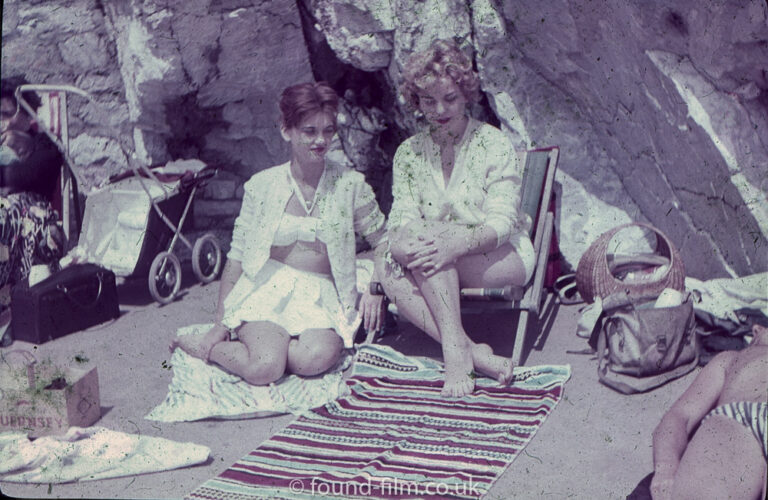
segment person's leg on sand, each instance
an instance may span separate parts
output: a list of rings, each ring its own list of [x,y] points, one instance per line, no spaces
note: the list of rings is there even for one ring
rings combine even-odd
[[[385,276],[382,283],[387,294],[393,301],[397,307],[399,312],[418,328],[423,331],[434,340],[442,344],[440,333],[425,300],[419,292],[418,287],[410,272],[400,277],[396,277],[382,273]],[[478,344],[469,339],[471,347],[473,365],[477,371],[496,380],[501,384],[505,385],[511,380],[512,368],[511,360],[494,354],[492,350],[487,344]]]
[[[510,284],[517,285],[524,285],[526,276],[523,261],[511,245],[506,244],[490,252],[479,254],[467,255],[458,259],[456,266],[459,275],[460,287],[465,288],[487,288],[502,287]],[[505,385],[511,381],[513,366],[511,359],[496,355],[487,344],[476,344],[473,354],[475,365],[482,373],[497,379],[500,383]]]
[[[207,362],[209,358],[213,346],[220,342],[229,340],[230,334],[229,329],[220,324],[216,324],[208,332],[182,335],[178,335],[174,338],[169,346],[169,349],[172,353],[178,347],[192,356],[203,360]]]
[[[411,273],[436,323],[440,336],[445,366],[445,380],[442,394],[451,397],[461,397],[471,393],[474,388],[472,350],[472,344],[463,328],[460,315],[458,272],[451,266],[427,277],[417,272]]]

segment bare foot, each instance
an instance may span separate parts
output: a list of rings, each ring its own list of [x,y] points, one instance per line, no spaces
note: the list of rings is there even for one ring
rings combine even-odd
[[[204,334],[199,333],[195,334],[179,335],[172,341],[169,348],[172,353],[178,347],[192,356],[203,360],[207,362],[211,351],[214,345],[226,339],[229,335],[229,331],[220,325],[216,325],[210,330]]]
[[[458,347],[443,345],[443,354],[445,365],[445,379],[441,395],[449,397],[462,397],[472,393],[474,387],[473,366],[470,346],[468,345]]]
[[[472,349],[472,356],[475,368],[480,372],[498,381],[500,385],[508,385],[513,377],[513,365],[511,360],[494,354],[489,345],[485,344],[475,344]]]

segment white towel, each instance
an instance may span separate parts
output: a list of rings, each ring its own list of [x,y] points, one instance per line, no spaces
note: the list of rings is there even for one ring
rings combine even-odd
[[[287,413],[300,414],[312,408],[321,406],[347,393],[347,388],[342,379],[343,372],[350,364],[353,356],[346,353],[333,369],[319,377],[303,377],[289,375],[267,386],[255,386],[247,383],[241,377],[230,374],[217,367],[189,355],[180,349],[175,349],[170,361],[174,374],[165,400],[151,411],[145,418],[149,420],[168,422],[193,421],[208,418],[246,418],[261,417]],[[212,324],[198,324],[179,329],[178,335],[191,334],[208,331]]]
[[[765,272],[738,278],[725,278],[702,281],[689,277],[685,278],[685,287],[693,292],[699,299],[694,301],[694,308],[712,314],[715,318],[725,319],[740,323],[737,312],[742,309],[760,310],[764,315],[768,316],[768,272]]]
[[[211,453],[208,447],[191,443],[181,443],[162,438],[128,434],[99,427],[80,428],[72,426],[63,436],[45,436],[31,441],[24,432],[7,432],[0,434],[0,476],[4,481],[20,483],[61,483],[102,479],[169,470],[204,463]]]

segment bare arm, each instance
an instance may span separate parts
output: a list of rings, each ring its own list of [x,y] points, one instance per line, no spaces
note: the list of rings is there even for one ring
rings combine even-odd
[[[465,167],[467,178],[481,179],[484,198],[481,204],[474,207],[485,213],[485,218],[474,224],[432,221],[439,228],[426,238],[423,231],[404,231],[402,222],[399,229],[391,233],[392,239],[398,239],[399,247],[406,249],[410,257],[407,264],[410,269],[420,268],[429,261],[435,264],[434,273],[463,256],[489,252],[509,241],[510,234],[528,226],[526,216],[519,222],[522,175],[522,167],[512,146],[499,129],[486,126],[481,129],[480,137],[467,145]],[[401,173],[399,180],[400,187],[399,192],[402,198],[417,197],[418,193],[407,192],[409,175],[403,167],[405,174]],[[470,196],[466,199],[453,200],[459,205],[466,203],[473,205],[478,202]],[[402,166],[407,167],[407,161],[401,161]],[[393,186],[396,179],[393,173]],[[425,275],[431,271],[425,270]],[[411,210],[418,216],[418,212]]]
[[[359,304],[359,310],[362,316],[363,326],[366,332],[379,331],[383,325],[385,312],[384,307],[384,295],[372,295],[370,287],[366,287],[362,294]],[[379,276],[383,276],[383,271],[381,268],[383,264],[387,245],[382,243],[374,249],[359,255],[364,258],[373,259],[374,267],[370,282],[376,282],[380,281]]]
[[[498,235],[495,229],[487,224],[468,225],[456,224],[451,224],[441,235],[441,240],[444,237],[445,244],[454,248],[458,258],[465,255],[483,253],[494,250],[498,245]]]
[[[223,319],[225,311],[224,308],[224,302],[242,273],[242,266],[239,260],[228,259],[223,270],[220,282],[219,294],[217,308],[215,316],[215,323],[220,324]]]
[[[358,258],[363,258],[372,260],[374,264],[373,271],[370,282],[380,282],[384,273],[383,264],[385,258],[385,254],[387,250],[387,243],[383,243],[374,248],[358,254]]]
[[[423,233],[417,231],[399,230],[390,234],[390,238],[394,241],[398,241],[398,247],[404,249],[405,255],[399,258],[404,260],[403,264],[411,271],[420,270],[427,278],[454,262],[463,256],[491,251],[497,247],[498,236],[494,228],[486,224],[468,225],[446,222],[434,221],[429,224],[430,228]]]
[[[372,249],[359,255],[358,258],[372,259],[374,266],[370,282],[379,281],[379,264],[383,259],[383,254],[386,249],[387,231],[385,217],[381,212],[372,190],[361,175],[356,185],[354,216],[354,228],[356,233],[363,236]],[[381,330],[384,318],[384,296],[371,294],[370,287],[366,286],[359,301],[358,309],[362,317],[363,325],[366,332]]]
[[[257,208],[258,203],[255,197],[253,189],[256,175],[244,184],[244,194],[240,212],[235,221],[232,235],[231,246],[221,279],[215,321],[220,327],[225,313],[224,302],[242,273],[242,262],[245,257],[245,253],[248,248],[248,236],[254,232],[251,223],[257,216]]]
[[[726,370],[733,358],[733,353],[726,352],[720,354],[711,360],[701,371],[689,387],[664,416],[653,433],[654,483],[657,485],[673,477],[688,443],[690,434],[693,430],[716,403],[724,385]]]

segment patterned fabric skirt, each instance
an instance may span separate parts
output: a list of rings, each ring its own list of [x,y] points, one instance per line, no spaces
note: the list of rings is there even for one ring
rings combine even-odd
[[[32,264],[55,264],[63,254],[64,247],[63,234],[57,222],[58,217],[56,212],[45,198],[38,194],[23,192],[0,197],[0,312],[10,304],[10,289],[12,285],[28,277]]]
[[[308,329],[331,328],[339,334],[347,348],[352,347],[356,324],[347,320],[344,314],[334,282],[330,276],[300,270],[269,258],[253,280],[243,273],[225,300],[225,315],[222,323],[229,328],[236,328],[245,322],[266,321],[282,326],[292,336],[296,336]]]

